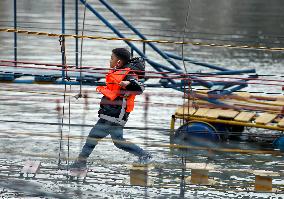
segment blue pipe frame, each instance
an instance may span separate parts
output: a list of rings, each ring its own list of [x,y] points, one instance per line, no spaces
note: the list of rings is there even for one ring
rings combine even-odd
[[[179,60],[184,60],[193,64],[203,66],[221,71],[222,72],[216,72],[213,74],[227,75],[247,73],[255,73],[255,69],[239,70],[231,70],[221,67],[197,61],[192,60],[188,58],[183,58],[173,54],[169,53],[164,53],[152,43],[147,43],[152,48],[172,65],[175,69],[162,65],[147,58],[145,52],[146,46],[143,42],[143,52],[130,42],[129,41],[125,41],[131,48],[133,50],[140,55],[138,56],[144,57],[149,64],[159,72],[163,72],[162,68],[163,69],[175,73],[180,74],[184,72],[181,69],[171,58]],[[115,28],[101,15],[91,6],[84,0],[80,0],[82,4],[83,4],[92,12],[107,26],[117,35],[122,38],[127,38]],[[147,38],[136,29],[118,13],[104,0],[98,0],[103,4],[114,14],[127,26],[141,38],[147,41]],[[189,76],[195,81],[192,85],[202,85],[209,88],[216,84],[205,81],[201,79],[194,76]],[[224,90],[219,94],[224,95],[232,94],[231,93],[247,86],[248,84],[244,83],[240,85],[235,85],[232,89]],[[62,34],[65,34],[65,0],[62,0],[62,14],[61,18],[62,24],[61,28],[62,30]],[[78,7],[79,3],[78,0],[75,0],[75,32],[78,36],[78,14],[79,10]],[[62,70],[62,81],[57,81],[53,83],[60,84],[65,84],[79,85],[79,82],[69,82],[65,81],[65,72],[66,71]],[[178,88],[183,85],[181,83],[176,83],[174,80],[170,79],[171,85],[164,85],[163,87],[173,88],[177,90],[182,90]],[[14,29],[17,29],[17,0],[14,0]],[[17,61],[17,34],[15,31],[14,36],[14,61]],[[214,104],[220,105],[224,107],[230,106],[221,102],[216,99],[212,99],[206,98],[206,100]],[[11,82],[20,83],[37,83],[32,80],[15,80]],[[78,68],[78,38],[76,38],[76,65]],[[62,65],[66,64],[65,63],[65,59],[62,53]],[[148,84],[149,87],[156,87],[159,85],[153,84]],[[166,74],[162,74],[163,76],[168,77]],[[103,84],[98,82],[97,84]],[[17,66],[17,63],[14,65]]]
[[[79,17],[77,16],[79,16],[78,1],[79,0],[75,0],[75,34],[78,35],[79,30],[78,32],[79,27],[78,26]],[[78,41],[78,37],[76,37],[75,40],[75,60],[76,68],[78,68],[79,64],[79,50],[78,45],[79,45]]]
[[[164,71],[160,69],[163,69],[173,73],[179,74],[183,74],[183,72],[184,71],[172,68],[162,65],[149,59],[148,59],[146,55],[134,45],[130,42],[125,40],[124,42],[126,42],[135,52],[139,54],[139,56],[144,57],[147,62],[154,68],[158,71],[161,72],[163,72]],[[95,9],[88,3],[84,0],[80,0],[81,2],[82,3],[92,12],[108,27],[117,35],[121,38],[126,38],[124,35],[111,24]],[[201,84],[199,85],[202,85],[208,88],[212,87],[214,84],[211,82],[207,82],[197,77],[193,76],[190,77]],[[167,79],[174,85],[177,83],[172,79]],[[164,74],[162,74],[163,76],[168,77],[168,75]]]
[[[152,43],[148,43],[153,49],[175,67],[175,68],[168,67],[148,59],[145,53],[146,46],[143,42],[143,52],[130,42],[129,41],[125,41],[131,48],[132,52],[133,50],[140,55],[138,56],[144,57],[149,64],[159,72],[163,72],[163,70],[178,74],[182,74],[183,72],[179,66],[174,62],[170,58],[181,60],[183,59],[176,55],[169,53],[164,53],[157,47]],[[188,58],[184,58],[184,60],[194,64],[203,66],[221,71],[222,72],[209,73],[211,74],[222,75],[226,75],[246,73],[255,73],[255,69],[241,70],[231,70],[221,67],[217,66],[192,60]],[[100,14],[91,6],[84,0],[80,0],[82,4],[83,4],[92,12],[107,26],[117,35],[122,38],[127,38],[121,33]],[[134,32],[142,39],[146,40],[148,39],[135,28],[117,12],[104,0],[98,0],[103,4],[128,27]],[[194,85],[202,85],[208,88],[212,87],[215,83],[205,81],[197,77],[191,75],[192,80],[195,81]],[[75,0],[75,32],[77,36],[79,28],[78,25],[79,0]],[[62,34],[65,34],[65,0],[62,0],[62,14],[61,18],[62,22]],[[14,28],[17,29],[17,0],[14,0]],[[15,31],[14,36],[14,60],[17,61],[17,34]],[[78,38],[76,38],[76,49],[75,53],[76,65],[78,67],[78,57],[79,52],[78,43]],[[169,79],[169,82],[171,82],[171,87],[177,87],[181,86],[181,83],[176,83],[173,79]],[[66,71],[62,70],[62,80],[65,81],[65,72]],[[64,56],[62,53],[62,65],[64,65]],[[162,74],[163,76],[168,77],[166,74]]]
[[[113,8],[104,0],[99,0],[100,2],[118,18],[128,27],[142,39],[145,40],[147,40],[148,39],[135,28],[123,17]],[[173,66],[177,69],[180,70],[181,70],[181,67],[174,62],[167,54],[160,50],[157,46],[150,42],[147,42],[148,45],[153,49],[160,55],[165,59]],[[145,43],[143,43],[143,53],[145,50]]]
[[[159,69],[163,69],[174,73],[180,74],[184,71],[177,69],[177,67],[173,64],[177,64],[173,62],[168,58],[172,58],[182,60],[182,58],[178,56],[174,55],[170,53],[165,53],[163,52],[152,43],[148,43],[151,47],[176,68],[174,69],[167,66],[162,65],[151,60],[146,57],[145,52],[145,43],[143,43],[143,52],[142,52],[131,43],[127,41],[125,41],[131,48],[132,51],[136,51],[140,56],[146,58],[146,61],[157,70],[161,73],[163,71]],[[218,66],[213,65],[192,60],[188,58],[185,58],[185,60],[190,62],[194,64],[204,66],[213,69],[221,71],[222,72],[216,72],[211,74],[221,75],[225,74],[224,75],[248,73],[255,73],[255,69],[237,70],[231,70]],[[104,0],[98,0],[119,19],[129,28],[134,32],[141,38],[145,40],[147,40],[148,39],[135,28],[114,9]],[[116,34],[121,38],[125,38],[125,36],[121,33],[113,26],[101,15],[91,6],[84,0],[79,0],[92,12]],[[212,87],[215,83],[205,81],[197,77],[193,76],[191,76],[192,79],[200,83],[200,85],[204,86],[208,88]],[[169,80],[172,84],[174,81],[170,79]]]
[[[17,60],[17,34],[18,33],[14,32],[14,56],[15,66],[17,66],[17,62],[16,64]],[[13,6],[14,8],[14,29],[17,29],[17,0],[14,0],[14,4],[13,2],[14,6]]]
[[[94,14],[108,27],[117,35],[121,38],[127,38],[111,24],[95,9],[88,3],[84,0],[80,0],[82,4],[83,4]],[[158,71],[160,72],[164,72],[158,67],[162,66],[162,65],[148,59],[146,55],[134,45],[130,42],[125,40],[124,42],[128,44],[135,52],[139,54],[139,56],[146,58],[146,61],[154,68]],[[169,71],[180,74],[182,72],[181,70],[173,69],[169,67],[165,66],[163,66],[163,68]],[[168,80],[173,84],[177,83],[174,80],[170,79]],[[168,77],[166,74],[162,74],[163,76]]]
[[[229,71],[231,70],[218,66],[217,66],[210,64],[197,61],[191,59],[186,57],[184,58],[181,57],[177,55],[167,52],[165,54],[170,57],[174,59],[180,60],[184,60],[185,61],[193,64],[202,66],[213,69],[221,71]]]
[[[62,21],[61,19],[62,24],[60,25],[62,25],[61,30],[62,28],[62,34],[65,34],[65,0],[62,0],[62,10],[61,8],[62,14],[61,12],[62,16],[61,14]],[[64,58],[65,60],[64,56],[65,52],[63,54],[62,52],[62,62],[63,68],[65,64],[66,64]],[[66,71],[62,70],[62,80],[65,81],[65,72]],[[62,40],[65,40],[64,36],[63,35]],[[61,41],[64,42],[66,41]],[[65,49],[63,50],[65,51]]]
[[[150,42],[146,43],[150,46],[177,69],[181,70],[181,67],[179,66],[174,62],[169,58],[171,58],[179,60],[184,60],[193,64],[207,67],[209,68],[218,70],[222,71],[233,71],[223,67],[217,66],[210,64],[204,63],[197,61],[192,60],[188,58],[183,58],[179,56],[169,53],[165,53],[162,51],[152,43]],[[109,4],[104,0],[98,0],[119,19],[129,28],[141,38],[141,39],[146,40],[148,39],[134,27],[122,16]],[[143,51],[145,55],[145,43],[143,43]],[[237,70],[236,72],[232,72],[232,74],[238,74]],[[227,73],[230,74],[229,72]]]

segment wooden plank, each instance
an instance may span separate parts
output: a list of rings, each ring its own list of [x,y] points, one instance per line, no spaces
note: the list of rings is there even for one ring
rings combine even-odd
[[[255,178],[255,191],[266,192],[272,192],[272,177],[268,176],[262,176],[256,175]]]
[[[269,102],[274,105],[284,106],[284,101],[282,100],[278,100],[278,99],[275,101]]]
[[[145,164],[147,165],[140,164],[136,164],[136,163],[131,166],[133,167],[130,167],[130,183],[131,185],[140,186],[148,186],[152,185],[152,180],[150,178],[149,173],[154,167],[151,165]]]
[[[238,111],[232,110],[219,110],[219,117],[231,119],[235,118],[239,113]]]
[[[205,117],[212,118],[218,118],[219,117],[219,113],[221,109],[209,109],[204,115]]]
[[[25,162],[25,164],[20,173],[23,174],[36,174],[39,170],[39,166],[40,168],[41,162],[39,161],[33,161],[29,160]]]
[[[200,108],[197,110],[198,111],[194,113],[194,116],[204,117],[204,115],[210,110],[206,108]]]
[[[275,105],[281,108],[281,106],[284,106],[284,101],[275,101],[270,104]]]
[[[243,97],[247,97],[247,98],[251,97],[251,94],[247,92],[234,92],[234,94],[238,94],[236,95]]]
[[[192,115],[197,111],[192,107],[191,106],[188,110],[188,107],[178,107],[178,108],[175,113],[175,115]]]
[[[260,124],[266,124],[270,122],[276,118],[277,116],[276,114],[264,113],[262,114],[258,117],[255,119],[255,123]]]
[[[284,118],[282,118],[278,123],[277,125],[280,127],[284,127]]]
[[[253,112],[240,112],[234,119],[234,120],[242,122],[248,122],[252,120],[252,119],[255,115],[255,113]]]
[[[271,97],[277,100],[273,100],[265,101],[268,103],[274,105],[284,106],[284,96],[273,96]]]
[[[284,101],[284,96],[278,96],[276,97],[277,101]]]

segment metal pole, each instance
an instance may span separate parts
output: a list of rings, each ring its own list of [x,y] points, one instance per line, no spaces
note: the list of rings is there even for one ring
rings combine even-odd
[[[65,34],[65,0],[62,0],[62,14],[61,12],[62,16],[62,34]],[[62,54],[62,64],[63,69],[66,67],[64,66],[65,64],[64,56],[65,52],[64,51]],[[62,70],[62,78],[64,82],[66,80],[64,80],[65,78],[65,72],[66,71]],[[62,36],[62,40],[65,40],[64,36],[63,38]],[[61,41],[64,42],[66,41]],[[65,47],[64,50],[65,51]]]
[[[188,62],[193,64],[207,67],[213,69],[221,71],[230,71],[230,70],[223,67],[212,65],[213,64],[204,63],[197,61],[187,58],[185,58],[183,59],[182,57],[171,53],[165,52],[166,55],[174,59],[187,61]]]
[[[135,56],[134,55],[134,51],[132,47],[131,49],[131,57]]]
[[[14,32],[14,56],[15,66],[17,66],[17,62],[16,64],[17,58],[17,34],[18,33]],[[17,0],[14,0],[14,29],[17,29]]]
[[[80,0],[83,5],[84,3],[86,7],[93,13],[108,27],[117,35],[121,38],[125,38],[125,36],[119,31],[108,21],[95,9],[88,3],[84,0]],[[160,72],[164,72],[160,69],[162,68],[171,72],[177,73],[181,73],[183,71],[164,66],[148,59],[146,55],[146,61],[154,68],[158,71]],[[144,57],[145,57],[145,56],[141,50],[140,50],[134,45],[130,42],[126,40],[124,42],[138,54],[139,56]],[[174,84],[177,83],[172,79],[170,79],[168,80]],[[169,75],[163,74],[162,75],[166,77]]]
[[[78,11],[79,13],[78,8],[78,0],[75,0],[75,34],[78,35],[78,28],[79,30],[78,25]],[[76,68],[78,68],[78,59],[79,61],[78,56],[79,58],[78,54],[79,52],[78,43],[78,37],[75,38],[76,46],[75,56],[76,64]]]
[[[125,19],[113,8],[104,0],[98,0],[106,7],[118,18],[128,27],[141,38],[144,40],[146,40],[148,39],[135,28]],[[161,56],[165,59],[176,69],[181,70],[181,67],[178,65],[172,60],[161,50],[154,44],[149,42],[150,43],[146,43],[153,49]]]

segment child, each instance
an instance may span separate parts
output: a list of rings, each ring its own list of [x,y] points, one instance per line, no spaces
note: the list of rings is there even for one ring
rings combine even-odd
[[[86,165],[87,159],[95,147],[98,143],[98,140],[103,138],[110,134],[114,144],[118,148],[138,156],[139,163],[147,163],[152,157],[149,153],[145,151],[138,146],[130,142],[126,141],[123,137],[123,128],[126,123],[130,113],[133,109],[135,96],[143,93],[144,87],[138,80],[137,76],[129,67],[130,58],[131,56],[129,51],[123,48],[117,48],[112,50],[112,53],[110,61],[110,70],[106,76],[106,86],[98,86],[96,90],[104,95],[101,100],[100,104],[100,108],[98,112],[100,118],[96,124],[91,130],[78,158],[71,166],[71,169],[85,169]]]

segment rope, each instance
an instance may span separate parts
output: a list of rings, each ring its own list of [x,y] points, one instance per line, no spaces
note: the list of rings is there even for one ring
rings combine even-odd
[[[227,95],[226,98],[229,99],[242,99],[247,100],[251,99],[269,101],[267,102],[262,102],[268,105],[279,106],[268,102],[274,102],[281,99],[283,93],[273,93],[276,95],[269,97],[271,96],[257,95],[244,96],[240,96],[237,94],[246,93],[253,94],[257,93],[260,94],[271,95],[272,93],[262,92],[244,91],[239,91],[235,93],[237,95]],[[8,91],[15,92],[28,93],[39,94],[48,95],[61,96],[63,95],[56,93],[58,92],[52,92],[46,91],[48,92],[43,92],[42,89],[38,90],[34,90],[34,91],[26,89],[21,87],[19,89],[21,90],[17,90],[17,86],[16,88],[12,87],[14,88],[9,88],[1,89],[0,87],[0,91]],[[166,97],[174,97],[174,98],[183,96],[178,93],[166,93],[162,91],[161,92],[157,91],[153,91],[155,92],[149,92],[149,94],[153,96]],[[196,88],[198,89],[194,89],[194,92],[205,95],[209,90],[207,89],[202,89]],[[154,103],[156,104],[163,105],[168,104],[170,103]],[[217,97],[221,95],[216,94],[216,98]],[[61,89],[56,91],[61,92]],[[171,105],[175,105],[176,107],[176,104],[169,104]],[[26,100],[24,99],[20,99],[24,101]],[[8,87],[7,83],[5,86]],[[101,99],[99,98],[94,98],[97,99]]]
[[[182,156],[181,159],[182,163],[181,161],[181,173],[180,188],[180,193],[179,198],[184,198],[186,186],[185,176],[186,168],[186,158]]]
[[[85,99],[84,102],[84,111],[82,117],[83,124],[81,126],[81,137],[85,136],[84,135],[84,131],[85,131],[84,127],[86,126],[85,124],[87,112],[89,111],[89,103],[88,99],[89,97],[87,91],[85,91],[83,98]],[[83,145],[83,140],[81,140],[80,145],[80,150],[82,149]]]
[[[264,150],[256,149],[251,149],[231,148],[224,148],[196,146],[187,145],[173,144],[168,144],[157,142],[158,143],[153,142],[150,144],[148,144],[148,147],[157,148],[181,149],[200,150],[207,151],[209,150],[217,152],[226,153],[248,154],[270,154],[276,156],[283,156],[283,152],[277,151],[279,150],[268,149]],[[25,154],[25,153],[21,153],[18,151],[1,151],[0,154],[13,154],[18,155]],[[99,139],[92,138],[92,140],[100,141],[102,143],[108,143],[112,144],[113,143],[112,139],[106,139],[106,138],[97,140]],[[57,156],[53,155],[48,154],[50,153],[45,153],[45,157],[50,158],[48,157],[57,158]],[[77,140],[82,138],[74,136],[72,137]],[[33,156],[32,154],[27,153],[26,152],[27,156]],[[116,141],[122,143],[126,143],[128,142],[120,141]],[[138,142],[132,142],[136,144],[142,143]],[[73,156],[71,159],[74,160]]]
[[[231,96],[227,96],[228,99],[235,99],[235,101],[224,101],[229,103],[231,107],[229,108],[232,109],[236,110],[240,109],[243,110],[256,111],[260,111],[270,113],[278,114],[282,115],[283,114],[282,110],[283,104],[281,103],[277,104],[273,104],[273,102],[269,103],[269,100],[274,100],[274,102],[282,102],[280,101],[275,101],[276,99],[269,98],[267,102],[260,102],[253,100],[248,100],[250,99],[255,97],[256,96],[248,97],[244,97],[233,95]],[[9,91],[13,92],[30,93],[36,94],[51,95],[56,95],[53,93],[46,92],[30,91],[11,89],[0,89],[0,91]],[[198,101],[200,108],[222,108],[222,105],[219,105],[211,104],[206,101],[202,100],[198,100]],[[177,105],[173,103],[164,103],[150,102],[148,103],[152,105],[150,106],[165,107],[176,107]],[[47,100],[45,99],[41,99],[39,100],[31,100],[33,101],[42,101],[46,102],[51,101],[51,102],[55,101],[51,99]],[[3,98],[2,96],[2,100],[12,100],[17,98]],[[197,98],[202,98],[203,95],[196,93]],[[144,101],[138,101],[138,105],[144,105]],[[19,100],[26,101],[32,101],[24,98]],[[156,93],[156,95],[161,97],[162,96],[160,93]],[[216,98],[220,98],[220,96],[216,94]],[[265,106],[263,106],[255,105],[256,104],[260,104]],[[65,96],[63,95],[59,95],[58,93],[58,96]],[[73,94],[67,94],[67,96],[68,96]],[[94,99],[100,99],[95,97]],[[247,104],[249,103],[254,103],[252,104]],[[4,101],[3,104],[4,106]]]
[[[284,80],[270,79],[263,79],[255,77],[238,77],[230,75],[225,75],[197,73],[188,73],[188,75],[195,75],[196,77],[211,78],[209,77],[220,78],[226,78],[244,80],[268,81],[271,82],[284,82]],[[0,62],[7,63],[13,63],[13,64],[7,65],[9,64],[1,64],[0,66],[5,66],[10,67],[8,66],[14,67],[14,62],[15,63],[20,64],[20,63],[25,65],[28,64],[36,65],[51,66],[58,67],[62,68],[63,64],[53,64],[45,63],[35,62],[17,61],[17,62],[10,60],[0,60]],[[159,72],[147,70],[146,73],[153,74],[172,74],[177,76],[176,77],[178,77],[182,76],[181,75],[177,73],[171,72]],[[90,66],[83,66],[80,68],[95,70],[101,71],[108,70],[107,68],[94,67]],[[59,69],[34,67],[29,66],[29,67],[34,68],[52,70],[58,70],[62,71],[64,69]],[[257,75],[259,76],[263,76],[276,77],[283,78],[284,76],[282,75]],[[76,66],[74,65],[68,65],[68,70],[71,71],[78,72],[78,70],[72,70],[69,68],[76,68]],[[89,71],[85,70],[84,72],[95,73],[90,71]],[[167,77],[163,77],[155,76],[154,77],[161,78],[165,78]],[[175,76],[169,76],[169,78],[175,78],[175,77]],[[105,74],[108,72],[103,72],[100,74]],[[151,78],[151,76],[147,76],[147,78]],[[134,72],[138,70],[132,70]],[[26,67],[24,66],[19,66],[22,67]]]
[[[190,31],[186,31],[187,35],[193,35],[197,34],[198,36],[203,35],[205,37],[193,37],[187,36],[187,38],[195,39],[208,40],[212,40],[216,41],[217,40],[216,36],[221,36],[225,38],[231,38],[232,34],[239,36],[239,38],[245,39],[245,41],[241,40],[233,40],[239,42],[256,42],[255,39],[259,39],[259,35],[236,33],[237,32],[229,33],[210,32]],[[174,29],[157,28],[151,27],[150,33],[146,33],[147,36],[163,37],[177,38],[178,40],[183,33],[184,32]],[[30,22],[32,21],[26,22],[22,21],[21,23],[26,25],[19,25],[16,27],[21,28],[41,29],[56,30],[61,30],[61,28],[55,28],[61,23],[49,22]],[[265,34],[265,38],[261,38],[261,41],[265,41],[265,43],[276,44],[280,44],[275,40],[283,40],[284,38],[282,35],[276,34]],[[114,33],[108,30],[101,31],[103,30],[99,30],[106,27],[102,24],[97,24],[85,23],[93,30],[88,30],[88,32],[97,32],[109,34]],[[149,27],[141,26],[137,25],[136,28],[145,32],[149,31]],[[2,27],[5,27],[5,23],[8,25],[14,22],[12,21],[1,21]],[[119,29],[127,31],[129,29],[124,26],[118,24],[117,26]],[[232,41],[227,39],[218,39],[218,41]],[[153,31],[155,32],[160,31],[164,32],[162,34],[152,33]],[[69,22],[71,23],[65,22],[71,27],[75,23]],[[33,24],[39,24],[44,26],[33,26]],[[71,31],[74,29],[69,28],[65,29]],[[135,34],[130,32],[128,35]],[[253,40],[249,40],[248,38],[252,38]],[[209,39],[208,36],[212,36]],[[26,24],[31,24],[29,26]]]
[[[237,81],[238,80],[245,80],[250,81],[248,80],[262,81],[283,83],[284,81],[282,80],[274,80],[264,79],[250,78],[234,77],[230,79],[238,79],[236,81],[228,80],[220,80],[208,79],[204,79],[204,82],[211,81],[209,82],[216,83],[231,83],[237,85],[246,85],[248,84],[259,85],[280,86],[281,88],[284,87],[284,84],[264,83],[253,82],[249,82],[241,81],[243,82]],[[42,70],[42,69],[46,70],[57,71],[63,71],[68,72],[66,71],[77,72],[85,72],[93,74],[107,74],[107,72],[101,72],[84,70],[71,69],[66,68],[62,69],[52,68],[37,67],[29,66],[25,66],[17,65],[17,68],[25,68]],[[149,75],[144,76],[148,79],[152,78],[153,79],[166,79],[185,80],[185,81],[189,80],[196,81],[186,76],[190,76],[191,74],[186,75],[178,74],[176,75],[166,76],[162,76],[156,75],[158,76],[150,75]],[[226,77],[221,76],[211,75],[207,75],[205,76],[201,74],[197,75],[194,76],[198,77],[207,78],[212,78],[227,79],[230,77],[224,76]],[[14,65],[1,64],[0,67],[14,67]],[[33,74],[24,74],[23,72],[23,75],[36,76]],[[57,75],[50,75],[55,77]],[[106,69],[102,69],[103,70],[108,70]],[[130,70],[133,71],[137,71],[135,70]],[[97,69],[100,71],[101,69]]]
[[[86,11],[86,6],[87,0],[86,0],[84,4],[84,9],[83,24],[81,36],[81,44],[80,49],[81,53],[80,54],[80,87],[79,94],[78,94],[74,97],[77,99],[82,97],[82,65],[83,49],[84,33],[85,27]]]
[[[67,171],[69,170],[70,158],[70,140],[71,124],[71,97],[69,94],[68,99],[68,131],[67,142],[68,150],[67,148],[68,152],[67,167]],[[71,94],[71,83],[69,86],[69,91]]]
[[[270,98],[266,99],[266,97],[264,97],[267,102],[252,100],[249,99],[257,98],[261,98],[261,96],[241,97],[243,96],[233,95],[228,95],[224,101],[229,102],[231,106],[231,109],[238,109],[254,111],[262,111],[272,113],[283,114],[282,111],[283,103],[282,105],[281,101],[277,101],[277,98]],[[34,94],[51,95],[55,95],[62,96],[62,95],[49,92],[29,91],[24,90],[8,89],[0,89],[0,91],[9,91],[13,92],[30,93]],[[198,102],[201,108],[203,107],[208,108],[222,108],[222,105],[218,105],[210,104],[207,102],[203,100],[198,100]],[[176,107],[177,105],[173,103],[164,103],[150,102],[148,103],[152,106],[172,107]],[[200,93],[200,95],[198,91],[195,93],[195,97],[197,97],[197,99],[206,97],[205,93]],[[223,100],[223,98],[224,96],[217,95],[213,95],[210,97]],[[159,93],[155,93],[155,95],[160,97],[163,96],[176,97],[175,95],[171,96]],[[32,100],[35,101],[42,101],[46,102],[49,101],[53,102],[55,100],[49,99],[51,100],[41,99],[39,100]],[[144,101],[138,101],[138,105],[144,105]],[[23,101],[31,101],[31,100],[23,98],[24,99],[19,98]],[[235,101],[227,101],[225,100],[231,99]],[[67,96],[72,95],[72,93],[68,93],[70,94],[66,94]],[[8,100],[12,98],[10,98],[1,98]],[[279,102],[279,105],[278,103],[274,104],[272,103],[274,102]],[[100,99],[95,97],[94,99]],[[260,105],[264,105],[265,106],[258,106]],[[249,103],[254,103],[252,104],[247,104]],[[259,105],[255,105],[255,104],[259,104]],[[273,99],[273,102],[269,102],[272,101]]]
[[[187,42],[179,41],[159,40],[151,40],[147,39],[147,40],[140,39],[126,38],[113,37],[93,36],[83,36],[68,34],[62,34],[43,32],[33,31],[14,29],[4,28],[0,28],[0,32],[8,32],[31,35],[45,36],[52,37],[56,37],[63,36],[67,38],[83,38],[99,40],[109,40],[130,41],[136,42],[151,43],[171,44],[175,44],[182,45],[180,44],[189,45],[207,47],[219,47],[228,48],[241,49],[245,49],[269,51],[284,51],[284,47],[278,47],[258,46],[241,45],[229,44],[221,44],[200,42],[186,41]]]
[[[65,107],[65,103],[66,95],[65,97],[66,89],[66,83],[65,85],[63,98],[64,100],[63,99],[62,111],[61,122],[60,135],[59,146],[58,163],[58,167],[62,166],[61,165],[61,154],[64,153],[62,146],[63,140],[63,131],[64,123]],[[61,36],[60,35],[59,40],[61,48],[61,53],[62,53],[64,57],[63,62],[64,62],[63,64],[67,63],[66,62],[64,54],[65,53],[65,49],[63,43],[64,42],[65,42],[64,38],[65,37]]]
[[[56,132],[38,133],[30,132],[26,132],[24,131],[20,132],[4,131],[0,130],[0,135],[6,136],[4,135],[24,136],[31,137],[31,136],[35,137],[39,137],[43,138],[42,141],[44,140],[49,141],[51,137],[52,138],[60,138],[60,136],[56,135]],[[283,132],[276,132],[270,135],[264,129],[262,133],[246,132],[245,131],[242,135],[252,136],[255,135],[259,138],[271,138],[271,140],[275,139],[275,138],[283,136],[284,134]],[[169,129],[163,129],[151,128],[151,127],[144,129],[146,128],[131,127],[127,127],[127,129],[135,130],[140,131],[151,130],[165,132],[165,131],[169,132],[171,130]],[[6,121],[0,120],[0,122],[15,123],[39,124],[45,125],[43,123],[37,122],[12,121]],[[75,141],[79,140],[83,141],[83,140],[88,137],[83,135],[78,136],[74,135],[70,136],[70,140]],[[233,132],[219,131],[215,134],[220,135],[238,135],[241,133],[239,132]],[[92,138],[92,140],[93,140],[112,143],[114,141],[110,138],[108,138],[100,139]],[[76,124],[72,124],[72,126],[81,127],[90,127],[93,125]],[[208,132],[200,131],[195,131],[196,133],[201,134],[205,134]],[[160,140],[156,141],[151,140],[151,143],[160,143]],[[134,141],[133,143],[138,144],[142,144],[144,143],[138,141]],[[49,125],[55,125],[62,124],[59,122],[57,123],[47,124]],[[126,141],[117,141],[120,143],[129,143]],[[184,145],[176,144],[174,145],[178,146],[182,146]],[[164,135],[166,136],[169,134],[165,133]],[[67,136],[63,136],[63,138],[67,138]],[[148,142],[146,146],[150,146]],[[22,138],[17,138],[20,139]]]
[[[62,107],[63,112],[61,121],[62,121],[61,127],[60,138],[60,145],[59,156],[58,165],[60,168],[61,164],[61,153],[63,150],[62,146],[63,138],[63,129],[65,110],[66,95],[67,87],[66,80],[69,81],[70,79],[68,76],[67,64],[66,53],[65,39],[64,36],[60,36],[59,39],[59,40],[61,47],[61,52],[63,56],[63,65],[65,74],[64,77],[63,82],[64,80],[64,96],[63,109]],[[69,169],[70,151],[70,138],[69,140],[70,135],[71,117],[71,109],[70,94],[68,97],[68,126],[67,145],[67,172]],[[71,94],[71,83],[69,86],[69,91]]]
[[[189,0],[188,3],[187,12],[184,25],[183,31],[183,35],[182,40],[183,42],[181,46],[182,48],[182,61],[185,72],[185,77],[186,79],[186,74],[188,74],[186,67],[184,56],[184,48],[185,36],[188,23],[190,15],[189,16],[190,12],[191,4],[191,0]],[[189,112],[190,105],[189,107],[190,102],[190,98],[187,97],[189,94],[186,89],[186,84],[188,80],[189,86],[188,84],[189,88],[187,88],[191,91],[192,91],[191,82],[190,76],[187,78],[189,79],[184,81],[184,101],[183,106],[185,106],[185,102],[186,98],[188,103],[187,105],[188,109],[188,114]],[[185,119],[183,116],[183,124],[185,123]],[[183,115],[185,115],[184,113],[185,109],[183,107]],[[193,100],[195,99],[193,98],[192,98]]]

